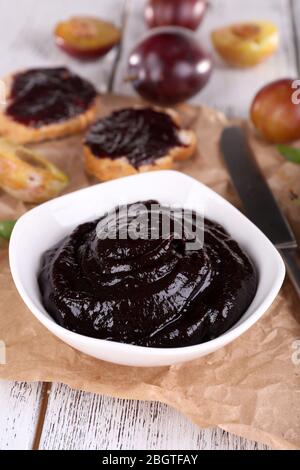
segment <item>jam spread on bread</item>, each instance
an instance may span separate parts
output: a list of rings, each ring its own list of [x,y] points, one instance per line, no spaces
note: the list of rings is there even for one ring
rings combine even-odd
[[[68,236],[44,254],[39,275],[39,284],[45,308],[58,324],[74,332],[91,337],[136,345],[167,348],[188,346],[204,342],[220,336],[235,324],[245,312],[255,296],[257,285],[257,272],[250,258],[232,237],[219,224],[202,218],[192,210],[182,218],[184,230],[180,231],[178,227],[178,210],[174,212],[154,201],[150,200],[116,208],[97,220],[80,225]],[[144,233],[141,237],[128,236],[137,222]],[[169,218],[169,231],[163,232],[163,218],[166,214]],[[199,245],[195,243],[198,239],[204,241]],[[203,221],[198,228],[198,220]]]
[[[93,85],[88,81],[82,78],[63,67],[57,68],[39,68],[27,70],[14,75],[7,107],[5,113],[15,121],[24,125],[36,128],[51,124],[60,123],[73,118],[85,112],[92,105],[97,94]]]
[[[99,120],[93,124],[86,138],[85,145],[89,147],[94,157],[115,159],[117,158],[126,157],[131,165],[137,168],[146,164],[153,163],[155,160],[168,155],[169,151],[174,147],[183,147],[184,145],[179,138],[179,128],[168,113],[150,108],[126,108],[114,112],[110,115]]]

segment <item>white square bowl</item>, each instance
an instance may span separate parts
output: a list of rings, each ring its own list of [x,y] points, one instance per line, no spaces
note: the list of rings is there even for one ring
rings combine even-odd
[[[29,309],[34,315],[49,331],[74,348],[96,358],[124,365],[137,366],[163,366],[191,360],[211,353],[231,342],[251,327],[268,309],[277,295],[285,277],[285,268],[281,256],[264,234],[241,213],[227,201],[210,189],[196,180],[182,173],[174,171],[158,171],[127,177],[89,187],[58,198],[36,207],[21,217],[16,224],[12,234],[9,250],[11,272],[18,292]],[[200,211],[208,218],[221,224],[246,251],[255,263],[259,278],[257,292],[251,304],[240,320],[228,331],[216,339],[197,345],[179,348],[151,348],[91,338],[72,332],[58,325],[47,312],[42,304],[37,279],[42,254],[68,234],[79,224],[99,217],[109,210],[120,204],[126,204],[150,199],[154,199],[164,204],[193,209]]]

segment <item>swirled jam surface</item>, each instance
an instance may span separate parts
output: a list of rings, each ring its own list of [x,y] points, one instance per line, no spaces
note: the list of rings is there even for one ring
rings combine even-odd
[[[180,140],[178,134],[179,129],[169,114],[155,110],[151,108],[125,108],[114,112],[110,115],[99,120],[91,127],[86,139],[85,143],[96,157],[107,157],[114,159],[126,156],[130,163],[136,168],[145,164],[152,163],[157,159],[167,155],[171,148],[184,145]]]
[[[193,228],[184,229],[182,237],[178,238],[178,229],[171,218],[169,235],[163,237],[159,222],[151,239],[142,238],[113,239],[103,235],[108,226],[128,229],[142,214],[148,222],[153,215],[153,201],[147,201],[136,206],[124,206],[128,217],[124,219],[124,211],[112,212],[101,219],[78,226],[70,235],[44,254],[39,279],[39,283],[44,306],[58,324],[72,331],[92,337],[151,347],[179,347],[197,344],[218,337],[236,323],[251,303],[257,289],[257,271],[248,256],[220,225],[206,219],[202,228],[204,243],[202,248],[192,249],[190,244],[193,239]],[[190,227],[194,227],[197,214],[193,212]]]
[[[14,75],[6,114],[19,123],[32,127],[38,128],[45,125],[56,123],[72,118],[86,111],[92,104],[96,96],[96,91],[91,83],[75,74],[66,68],[62,67],[58,68],[41,68],[31,69]]]

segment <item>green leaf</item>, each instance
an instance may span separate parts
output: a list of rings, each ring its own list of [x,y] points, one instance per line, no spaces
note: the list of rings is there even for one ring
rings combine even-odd
[[[2,238],[6,240],[9,240],[13,229],[16,222],[11,220],[7,220],[5,221],[0,221],[0,238]]]
[[[298,164],[300,164],[300,148],[291,147],[283,145],[278,145],[277,148],[280,154],[284,157],[289,161]]]

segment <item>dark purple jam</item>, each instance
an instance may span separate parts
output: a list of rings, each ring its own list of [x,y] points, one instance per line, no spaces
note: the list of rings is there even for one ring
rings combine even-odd
[[[13,78],[13,82],[6,113],[16,121],[27,126],[38,128],[45,125],[62,122],[71,118],[75,117],[84,112],[91,106],[97,94],[95,89],[91,83],[75,74],[66,68],[61,67],[59,68],[40,68],[32,69],[16,74]]]
[[[257,272],[250,258],[232,237],[218,224],[207,219],[201,219],[201,238],[204,234],[204,244],[196,248],[190,247],[197,214],[192,211],[193,230],[189,228],[180,233],[172,217],[167,236],[162,236],[160,218],[153,233],[153,225],[146,224],[147,234],[152,233],[152,237],[134,238],[126,237],[102,237],[107,229],[121,228],[123,235],[133,223],[152,220],[154,214],[153,203],[165,214],[168,210],[153,200],[119,208],[97,220],[80,225],[68,236],[44,254],[38,280],[44,306],[57,323],[66,329],[91,337],[150,347],[181,347],[201,343],[217,337],[225,332],[239,320],[254,298],[257,286]]]
[[[178,138],[178,128],[170,116],[166,113],[157,111],[150,108],[126,108],[114,112],[110,115],[97,121],[91,128],[86,138],[85,143],[96,157],[108,157],[114,159],[125,156],[134,167],[137,168],[142,165],[154,162],[155,160],[168,154],[168,151],[175,146],[185,146]]]

